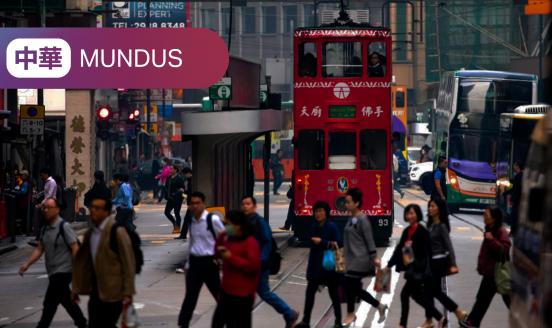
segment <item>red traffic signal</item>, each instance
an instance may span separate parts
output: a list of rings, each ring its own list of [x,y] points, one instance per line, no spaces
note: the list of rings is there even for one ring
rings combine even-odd
[[[103,121],[107,121],[111,118],[112,114],[112,110],[106,105],[101,105],[96,109],[96,113],[98,120]]]
[[[140,111],[139,109],[135,109],[133,112],[135,118],[138,118],[140,115]]]

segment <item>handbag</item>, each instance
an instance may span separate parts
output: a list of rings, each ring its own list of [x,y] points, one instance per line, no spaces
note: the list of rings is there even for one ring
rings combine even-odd
[[[392,271],[387,268],[382,269],[378,268],[377,270],[375,283],[374,286],[374,290],[377,292],[390,293],[391,277],[392,273],[390,272]]]
[[[330,249],[324,251],[322,264],[323,268],[327,271],[331,271],[335,270],[336,264],[334,255],[334,251]]]
[[[335,249],[334,250],[335,266],[335,270],[337,273],[341,273],[345,272],[345,260],[343,254],[343,252],[341,248],[337,248]]]
[[[506,258],[504,251],[501,251],[501,260],[497,261],[495,265],[495,280],[497,292],[502,295],[509,295],[511,291],[511,267],[510,263]]]

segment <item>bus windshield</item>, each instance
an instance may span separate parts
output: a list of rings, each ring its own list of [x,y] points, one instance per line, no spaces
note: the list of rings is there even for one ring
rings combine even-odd
[[[521,105],[532,104],[532,92],[533,86],[532,82],[504,80],[494,81],[461,80],[459,84],[458,97],[458,112],[498,115],[502,113],[513,113],[515,108]]]
[[[476,162],[496,163],[496,155],[497,137],[493,136],[462,134],[451,134],[449,148],[449,157],[455,159]]]

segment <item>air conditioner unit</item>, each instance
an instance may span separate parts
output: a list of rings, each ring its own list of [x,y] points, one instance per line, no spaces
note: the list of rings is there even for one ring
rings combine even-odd
[[[347,12],[351,20],[356,23],[369,23],[369,10],[348,10]],[[320,13],[320,24],[329,24],[334,22],[339,16],[339,10],[321,10]]]

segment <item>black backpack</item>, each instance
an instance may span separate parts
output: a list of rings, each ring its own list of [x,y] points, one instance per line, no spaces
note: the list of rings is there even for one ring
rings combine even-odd
[[[271,251],[268,264],[269,270],[270,275],[275,275],[279,273],[281,267],[281,263],[282,257],[279,249],[274,238],[272,236],[271,239]]]
[[[430,195],[432,194],[435,187],[434,176],[434,172],[430,172],[432,173],[428,173],[423,176],[421,182],[421,186],[423,190],[426,195]]]
[[[141,272],[144,262],[144,258],[143,253],[141,249],[141,240],[137,232],[128,228],[127,226],[116,222],[111,228],[110,237],[110,246],[111,250],[117,254],[119,254],[118,243],[116,232],[118,227],[124,227],[131,241],[133,251],[135,259],[135,264],[136,266],[135,271],[137,275]]]

